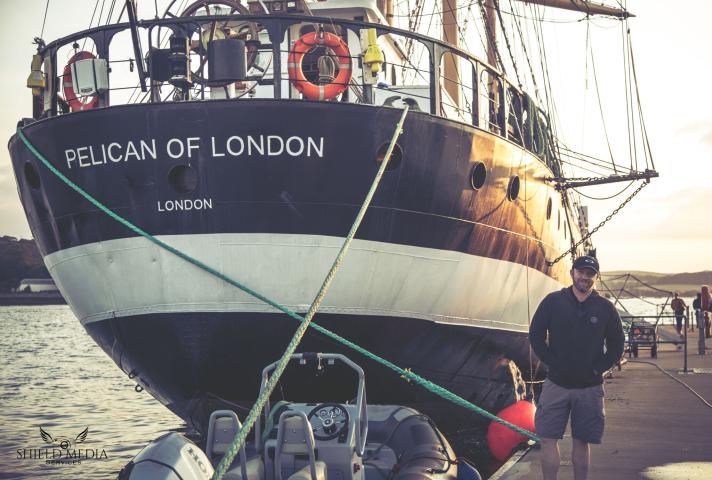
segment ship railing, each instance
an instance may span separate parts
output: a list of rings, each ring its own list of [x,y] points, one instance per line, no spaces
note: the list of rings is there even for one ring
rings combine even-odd
[[[335,99],[323,101],[398,106],[401,102],[410,104],[411,109],[458,121],[497,135],[525,148],[556,169],[554,141],[548,116],[531,97],[508,80],[501,72],[474,56],[447,43],[419,34],[385,25],[341,19],[294,15],[213,15],[141,20],[136,24],[143,57],[138,59],[131,36],[132,30],[129,23],[101,26],[72,34],[40,48],[45,86],[34,98],[33,117],[37,119],[71,113],[63,85],[72,81],[65,74],[65,63],[78,51],[88,51],[108,63],[107,85],[92,97],[97,108],[136,103],[159,103],[196,100],[303,99],[288,72],[289,53],[295,41],[309,31],[322,30],[339,35],[349,47],[352,62],[352,76],[344,92]],[[174,54],[167,47],[170,37],[188,36],[191,78],[206,79],[208,48],[205,40],[214,38],[217,23],[244,30],[248,66],[244,80],[217,85],[204,80],[182,87],[165,79],[166,72],[157,72],[158,59]],[[376,83],[365,79],[361,53],[362,37],[367,29],[375,29],[386,58]],[[303,63],[308,80],[319,83],[318,56],[307,54]],[[140,67],[146,72],[146,85],[143,89],[135,84]],[[87,98],[77,94],[78,99],[88,103]]]

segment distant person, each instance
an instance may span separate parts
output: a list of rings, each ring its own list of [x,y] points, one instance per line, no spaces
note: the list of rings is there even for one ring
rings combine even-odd
[[[675,315],[676,321],[676,329],[681,339],[683,336],[682,330],[683,326],[683,318],[685,314],[685,310],[687,307],[683,299],[679,298],[679,294],[677,291],[673,293],[674,298],[672,300],[670,305]]]
[[[581,256],[576,259],[570,272],[573,284],[569,287],[549,294],[542,300],[535,313],[530,326],[529,336],[532,348],[540,360],[548,366],[548,374],[539,397],[535,419],[536,434],[541,438],[541,462],[544,480],[555,480],[560,464],[558,440],[562,439],[570,416],[573,441],[572,457],[575,479],[585,480],[588,474],[590,459],[590,444],[601,444],[604,428],[604,404],[603,373],[620,361],[624,350],[624,336],[620,317],[613,304],[598,294],[594,287],[599,271],[599,262],[592,256]]]
[[[710,311],[709,289],[707,288],[707,296],[708,294],[707,303],[703,302],[702,293],[697,293],[695,300],[693,300],[692,306],[695,311],[697,315],[698,321],[698,328],[702,329],[703,327],[705,330],[705,337],[710,339],[710,326],[709,309]],[[708,286],[703,286],[703,293],[704,291],[704,287]]]
[[[704,313],[705,323],[705,337],[710,339],[711,335],[711,329],[709,313],[712,309],[712,303],[710,297],[709,287],[706,285],[702,285],[701,290],[701,309]]]

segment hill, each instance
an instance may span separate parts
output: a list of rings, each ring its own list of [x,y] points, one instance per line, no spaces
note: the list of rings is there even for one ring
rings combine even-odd
[[[602,283],[615,293],[623,288],[632,295],[654,297],[665,297],[674,291],[678,291],[682,297],[691,297],[700,291],[701,285],[712,285],[712,271],[689,272],[672,274],[650,272],[627,272],[619,271],[602,273]]]
[[[2,236],[0,239],[0,292],[7,292],[11,289],[17,286],[21,279],[26,278],[48,278],[49,274],[45,267],[41,256],[35,244],[34,240],[20,239],[8,236]]]

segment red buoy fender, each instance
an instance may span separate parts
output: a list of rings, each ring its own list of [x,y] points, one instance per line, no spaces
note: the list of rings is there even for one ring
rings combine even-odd
[[[487,434],[488,445],[491,452],[496,459],[502,461],[506,460],[514,449],[521,443],[527,439],[525,436],[496,421],[492,421],[489,426]],[[533,433],[535,432],[535,426],[534,419],[536,408],[534,404],[525,400],[521,400],[502,410],[497,416],[506,421]]]
[[[71,65],[77,61],[96,58],[92,53],[85,51],[81,51],[74,54],[69,60],[63,71],[63,91],[66,101],[69,105],[72,112],[92,109],[98,105],[99,100],[98,95],[94,95],[78,98],[73,88]]]
[[[324,32],[320,35],[316,32],[311,32],[304,35],[293,44],[288,57],[288,75],[292,84],[305,98],[315,100],[329,100],[336,97],[347,89],[352,73],[352,66],[350,52],[347,45],[341,37],[329,32]],[[326,85],[317,85],[308,81],[303,73],[302,62],[305,54],[317,46],[324,46],[330,48],[338,58],[338,73],[334,81]]]

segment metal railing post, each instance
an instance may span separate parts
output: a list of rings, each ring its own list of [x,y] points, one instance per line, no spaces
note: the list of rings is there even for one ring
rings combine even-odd
[[[697,308],[696,312],[696,316],[698,331],[698,355],[705,355],[705,323],[703,311]]]
[[[683,373],[688,374],[688,348],[687,343],[688,333],[687,335],[688,330],[689,318],[688,314],[690,309],[688,307],[686,314],[684,318],[684,342],[683,346],[684,350],[684,358]]]

